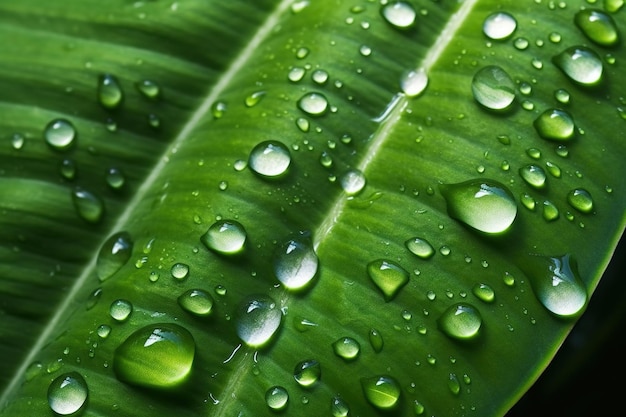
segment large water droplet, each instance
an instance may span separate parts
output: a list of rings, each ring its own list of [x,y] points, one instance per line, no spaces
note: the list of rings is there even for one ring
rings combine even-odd
[[[52,148],[56,150],[63,151],[67,150],[72,147],[75,142],[77,135],[76,129],[70,121],[65,119],[55,119],[48,123],[44,131],[44,138],[47,144]]]
[[[393,409],[397,405],[401,395],[401,389],[399,384],[393,377],[386,375],[361,378],[361,384],[364,395],[368,402],[378,409],[385,410]]]
[[[295,365],[294,374],[294,378],[299,385],[305,387],[309,387],[316,383],[320,379],[321,375],[321,365],[317,360],[311,359],[309,360],[302,361]]]
[[[79,187],[76,187],[72,193],[72,200],[77,213],[81,218],[89,223],[99,223],[104,214],[104,204],[103,200],[95,194]]]
[[[301,233],[301,234],[289,240],[280,246],[275,254],[274,261],[274,272],[276,277],[287,289],[296,290],[302,289],[310,283],[317,273],[318,265],[318,258],[311,243],[308,233]]]
[[[483,22],[483,32],[489,39],[496,40],[503,40],[508,38],[513,34],[517,27],[517,23],[514,17],[508,13],[504,12],[497,12],[489,15]]]
[[[529,277],[531,285],[539,301],[552,313],[560,317],[571,317],[578,316],[584,308],[587,302],[587,294],[586,289],[579,275],[576,262],[570,254],[559,256],[546,256],[532,255],[525,258],[523,264],[526,273]]]
[[[501,183],[491,180],[471,180],[460,183],[440,185],[440,190],[447,203],[447,209],[450,216],[481,232],[489,234],[499,234],[508,230],[514,222],[517,212],[517,205],[511,191]]]
[[[252,150],[249,156],[248,166],[256,173],[264,177],[274,178],[282,176],[286,173],[291,161],[291,157],[288,147],[281,142],[273,140],[268,140],[257,144]]]
[[[409,273],[402,267],[390,261],[381,259],[370,262],[367,266],[367,272],[370,278],[382,293],[386,302],[391,301],[409,281]]]
[[[423,259],[427,259],[431,257],[436,253],[432,245],[426,240],[418,237],[415,237],[405,241],[405,245],[410,252]]]
[[[116,77],[109,74],[104,74],[99,77],[97,91],[99,103],[106,109],[114,109],[120,106],[123,100],[124,95],[120,84]]]
[[[191,314],[200,317],[210,316],[213,310],[214,300],[212,296],[207,292],[201,289],[189,289],[179,296],[177,299],[179,305],[182,309]]]
[[[450,337],[459,340],[466,340],[475,338],[479,333],[482,323],[482,318],[478,310],[470,304],[464,303],[459,303],[451,306],[446,309],[438,320],[439,329]]]
[[[242,301],[237,311],[236,326],[237,333],[241,340],[248,345],[254,347],[259,347],[269,342],[280,326],[282,318],[282,313],[275,301],[270,296],[259,294],[249,296]]]
[[[219,220],[211,225],[205,234],[201,235],[200,241],[209,249],[223,255],[234,255],[240,253],[244,250],[245,243],[247,238],[247,234],[243,226],[238,222],[234,220]]]
[[[581,31],[592,41],[602,46],[612,46],[618,43],[619,39],[619,35],[616,23],[610,15],[599,10],[589,9],[584,9],[579,11],[575,14],[574,21]]]
[[[48,403],[53,412],[59,415],[71,415],[81,410],[86,402],[89,392],[88,387],[83,377],[78,372],[70,372],[59,376],[50,383],[47,394]]]
[[[575,124],[571,115],[566,111],[558,109],[547,109],[537,117],[534,122],[534,127],[540,136],[545,139],[559,141],[567,141],[574,137],[575,129]]]
[[[320,93],[312,92],[306,94],[300,98],[297,104],[300,109],[301,110],[309,115],[314,116],[320,116],[326,113],[328,109],[328,102],[325,96]]]
[[[129,259],[131,255],[133,247],[133,242],[129,232],[119,232],[110,236],[101,247],[96,260],[96,272],[100,282],[109,278],[119,270]]]
[[[351,361],[355,359],[359,356],[360,352],[360,345],[358,341],[353,338],[349,337],[343,337],[333,342],[332,346],[334,353],[338,356],[347,361]]]
[[[499,66],[492,65],[481,68],[475,75],[472,80],[471,86],[474,97],[480,104],[489,109],[494,110],[504,110],[510,107],[515,99],[515,84],[511,77]]]
[[[418,70],[411,70],[404,73],[400,81],[400,86],[404,94],[409,97],[414,97],[418,96],[426,89],[429,80],[427,75],[424,69],[420,69]]]
[[[570,205],[577,210],[583,213],[588,213],[592,212],[594,207],[592,195],[586,190],[581,188],[570,190],[567,196],[567,200]]]
[[[381,14],[386,21],[394,27],[398,29],[407,29],[415,25],[415,22],[417,15],[415,8],[410,3],[403,1],[393,1],[386,4],[381,7]]]
[[[147,326],[135,331],[115,350],[113,368],[118,379],[129,384],[148,388],[165,389],[174,388],[184,382],[191,372],[196,349],[195,342],[189,331],[179,325],[171,323],[161,323]]]
[[[280,386],[273,386],[266,391],[265,397],[266,403],[270,409],[277,411],[282,410],[287,406],[289,398],[288,392],[284,387]]]
[[[603,65],[601,60],[597,53],[589,48],[584,46],[573,46],[553,57],[553,61],[557,67],[575,83],[585,86],[590,86],[598,84],[602,78],[603,70]]]

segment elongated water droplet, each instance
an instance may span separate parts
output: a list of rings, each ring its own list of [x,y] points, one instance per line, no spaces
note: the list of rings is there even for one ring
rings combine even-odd
[[[257,91],[252,93],[245,98],[244,103],[247,107],[253,107],[259,103],[262,100],[266,93],[265,91]]]
[[[306,94],[300,98],[297,104],[299,109],[311,116],[320,116],[326,113],[328,109],[329,105],[327,99],[323,94],[315,92],[311,92]]]
[[[593,199],[590,193],[586,190],[581,188],[577,188],[570,191],[567,196],[567,200],[570,205],[574,208],[582,213],[592,213],[594,206]]]
[[[504,12],[497,12],[489,15],[483,22],[483,32],[489,39],[496,40],[503,40],[508,38],[513,34],[517,27],[517,23],[515,19],[511,14]]]
[[[467,340],[475,338],[479,333],[482,323],[482,318],[478,310],[470,304],[464,303],[459,303],[451,306],[446,309],[438,320],[439,329],[448,336],[455,339],[462,340]]]
[[[145,97],[152,100],[156,100],[160,98],[161,90],[160,86],[155,82],[151,80],[142,80],[136,83],[136,87],[139,92]]]
[[[48,403],[52,411],[58,415],[71,415],[76,413],[82,409],[86,402],[89,394],[89,390],[86,382],[82,376],[76,372],[68,372],[57,377],[50,383],[47,393]]]
[[[48,123],[44,131],[44,138],[47,144],[52,148],[59,151],[64,151],[69,149],[74,145],[77,135],[76,129],[70,121],[65,119],[55,119]]]
[[[451,393],[457,396],[460,392],[461,386],[460,387],[460,382],[458,378],[455,373],[450,373],[448,379],[448,387]]]
[[[241,340],[248,345],[254,347],[259,347],[267,344],[279,328],[282,320],[282,313],[275,301],[270,296],[259,294],[246,297],[240,304],[237,311],[236,326],[237,333]]]
[[[486,303],[490,303],[494,301],[495,297],[495,292],[492,287],[487,284],[481,283],[476,283],[472,289],[472,293],[478,298]]]
[[[281,142],[273,140],[269,140],[261,142],[254,147],[250,153],[248,165],[254,172],[263,177],[270,178],[282,177],[287,171],[291,161],[291,157],[288,147]]]
[[[574,21],[580,30],[592,41],[601,46],[612,46],[618,43],[619,39],[619,35],[616,23],[610,15],[599,10],[589,9],[584,9],[579,11],[575,14]]]
[[[338,396],[336,396],[331,399],[331,417],[348,417],[350,412],[349,404],[342,398]]]
[[[423,68],[422,69],[406,71],[402,76],[400,82],[400,86],[405,95],[409,97],[416,97],[420,95],[426,88],[429,80],[428,76]]]
[[[401,388],[398,382],[393,377],[386,375],[382,375],[378,376],[368,377],[360,379],[364,395],[368,402],[378,409],[385,410],[393,409],[397,405],[401,395]]]
[[[360,353],[360,345],[358,341],[353,338],[349,337],[343,337],[333,342],[332,346],[334,353],[338,356],[347,361],[351,361],[356,359]]]
[[[288,404],[289,396],[287,391],[284,387],[280,386],[273,386],[266,391],[265,398],[266,403],[269,408],[276,411],[282,410],[286,408]]]
[[[547,200],[543,202],[543,210],[542,215],[544,219],[545,220],[549,222],[559,219],[560,213],[558,209],[555,204],[548,200]]]
[[[415,237],[405,241],[405,245],[409,251],[420,258],[425,259],[432,257],[436,253],[433,247],[426,239]]]
[[[104,202],[96,194],[76,186],[72,193],[72,200],[77,213],[82,219],[89,223],[97,223],[101,221],[105,211]]]
[[[186,291],[177,298],[177,302],[182,309],[191,314],[200,317],[210,316],[213,310],[214,300],[212,296],[207,292],[201,289],[191,289]]]
[[[105,109],[114,109],[120,106],[123,100],[124,96],[121,86],[116,77],[110,74],[104,74],[99,77],[98,84],[98,101]]]
[[[243,226],[238,222],[234,220],[223,219],[216,222],[211,225],[205,234],[201,236],[200,240],[208,249],[224,255],[234,255],[240,253],[244,250],[245,243],[247,238],[247,234]]]
[[[109,309],[110,316],[117,322],[124,322],[129,318],[133,311],[133,306],[131,302],[127,300],[122,299],[118,299],[113,301]]]
[[[369,340],[371,345],[375,352],[379,353],[380,352],[381,352],[384,346],[384,341],[382,335],[379,331],[375,329],[371,329],[369,333]]]
[[[603,66],[602,61],[596,52],[589,48],[584,46],[573,46],[553,57],[554,64],[567,76],[575,83],[584,86],[592,86],[597,84],[601,81],[603,72]]]
[[[410,28],[414,26],[417,15],[415,8],[410,3],[403,1],[393,1],[386,4],[381,7],[381,14],[386,21],[394,27],[402,30]]]
[[[566,141],[571,139],[574,137],[575,129],[575,124],[571,115],[566,111],[558,109],[547,109],[537,117],[534,122],[534,127],[540,136],[545,139],[557,141]]]
[[[298,290],[303,288],[309,284],[316,275],[319,261],[311,243],[310,238],[308,233],[302,233],[297,236],[289,240],[280,246],[275,254],[273,265],[276,278],[288,289],[293,290]]]
[[[114,355],[113,369],[118,379],[129,384],[147,388],[160,389],[169,389],[177,387],[187,379],[191,372],[196,350],[195,342],[190,332],[179,325],[171,323],[160,323],[147,326],[135,331],[115,350]]]
[[[605,10],[611,13],[615,13],[619,11],[626,3],[624,0],[605,0],[604,2],[604,6]]]
[[[544,307],[556,316],[565,318],[578,316],[583,310],[587,302],[587,291],[580,277],[575,259],[569,254],[557,256],[549,256],[529,255],[524,260],[523,267],[529,278],[532,287],[535,294]]]
[[[295,365],[294,374],[294,378],[299,385],[305,387],[309,387],[316,383],[320,379],[321,375],[321,365],[317,360],[311,359],[309,360],[302,361]]]
[[[450,216],[481,232],[488,234],[499,234],[507,231],[515,220],[517,212],[517,205],[511,191],[504,185],[496,181],[479,179],[466,181],[461,183],[440,185],[440,190],[447,203],[447,209]]]
[[[101,247],[98,254],[96,262],[96,272],[100,281],[104,281],[113,275],[123,266],[127,263],[131,256],[133,247],[133,242],[129,232],[119,232],[110,236]]]
[[[504,110],[510,107],[515,99],[515,84],[511,77],[499,66],[492,65],[481,68],[475,75],[472,80],[471,86],[474,97],[476,101],[486,108],[493,110]]]
[[[545,186],[547,178],[545,171],[540,167],[536,165],[527,165],[519,169],[520,175],[525,182],[534,188],[539,189],[543,188]]]
[[[390,261],[381,259],[370,262],[367,266],[367,272],[370,278],[382,293],[386,302],[391,301],[409,281],[409,273],[400,266]]]

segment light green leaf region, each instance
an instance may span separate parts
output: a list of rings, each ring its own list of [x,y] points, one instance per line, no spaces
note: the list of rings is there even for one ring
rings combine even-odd
[[[487,1],[189,0],[24,0],[0,3],[0,326],[0,415],[176,416],[353,415],[503,416],[541,374],[587,305],[625,227],[626,86],[623,82],[625,13],[620,2]],[[490,201],[473,194],[444,199],[445,184],[499,184]],[[390,283],[370,278],[367,267],[377,260],[409,273]],[[309,384],[298,383],[300,364],[315,363],[315,379]],[[276,259],[287,259],[296,283],[277,276]],[[337,341],[349,340],[358,350],[346,360],[334,347]],[[427,256],[416,256],[405,243],[417,239],[430,249]],[[299,236],[311,237],[304,257],[301,246],[287,243]]]

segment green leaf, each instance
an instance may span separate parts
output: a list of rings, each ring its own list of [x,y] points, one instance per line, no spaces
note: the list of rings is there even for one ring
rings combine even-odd
[[[187,416],[330,415],[504,415],[543,372],[587,305],[624,230],[626,205],[622,137],[626,88],[620,81],[625,53],[620,38],[626,22],[620,3],[475,1],[453,2],[211,1],[24,1],[0,4],[0,80],[3,146],[0,150],[1,257],[0,268],[2,415],[183,415]]]

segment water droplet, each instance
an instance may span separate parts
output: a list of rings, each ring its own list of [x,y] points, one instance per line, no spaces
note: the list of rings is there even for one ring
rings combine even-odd
[[[241,340],[248,345],[254,347],[259,347],[269,342],[272,337],[280,327],[282,316],[281,311],[274,300],[270,297],[266,295],[251,295],[244,299],[239,306],[237,313],[236,327],[237,333]]]
[[[259,143],[253,148],[249,156],[248,166],[256,173],[263,177],[274,178],[283,176],[287,171],[291,161],[291,157],[288,147],[281,142],[273,140],[267,140]]]
[[[364,395],[368,402],[378,409],[385,410],[393,409],[397,405],[401,395],[401,389],[399,384],[393,377],[386,375],[361,378],[361,384]]]
[[[378,330],[374,329],[370,329],[369,336],[369,340],[371,345],[375,352],[379,353],[380,352],[381,352],[384,346],[384,342],[383,338],[381,334]]]
[[[309,233],[300,233],[300,234],[284,243],[280,246],[275,254],[274,261],[274,272],[276,277],[287,289],[294,290],[298,290],[303,288],[309,284],[316,275],[318,267],[318,258],[311,243]]]
[[[547,200],[543,202],[543,210],[542,215],[544,219],[545,220],[550,222],[558,219],[560,214],[558,208],[550,201]]]
[[[536,165],[527,165],[519,169],[520,175],[525,182],[536,189],[540,189],[544,187],[546,183],[547,177],[545,171],[540,167]]]
[[[426,88],[429,80],[428,76],[423,68],[422,69],[406,71],[403,74],[400,81],[400,86],[404,94],[409,97],[416,97],[420,95]]]
[[[546,161],[546,167],[548,171],[552,176],[556,178],[560,178],[561,176],[561,168],[557,165],[554,163],[550,161]]]
[[[479,333],[482,323],[482,318],[478,310],[470,304],[463,303],[459,303],[451,306],[446,309],[438,320],[439,329],[450,337],[459,340],[467,340],[475,338]]]
[[[471,86],[474,97],[480,104],[486,108],[493,110],[504,110],[510,107],[515,99],[515,84],[511,77],[501,67],[493,65],[489,65],[477,71],[472,80]]]
[[[618,29],[615,22],[611,16],[599,10],[589,9],[582,9],[575,14],[574,21],[580,30],[592,41],[601,46],[612,46],[618,43],[619,39]]]
[[[175,388],[185,381],[191,372],[196,349],[195,342],[189,331],[179,325],[171,323],[161,323],[147,326],[135,331],[115,350],[113,368],[118,379],[129,384],[147,388],[166,389]]]
[[[577,210],[582,213],[591,213],[594,207],[593,204],[593,200],[590,193],[586,190],[581,188],[570,190],[567,196],[567,200],[570,205]]]
[[[124,185],[126,179],[124,173],[120,169],[115,167],[111,167],[106,170],[105,177],[105,181],[112,189],[117,190],[121,189]]]
[[[305,387],[309,387],[316,383],[320,379],[321,375],[321,365],[317,360],[311,359],[309,360],[302,361],[295,365],[294,374],[294,378],[299,385]]]
[[[110,335],[112,328],[109,326],[105,324],[99,325],[96,331],[97,334],[100,338],[105,339]]]
[[[341,338],[332,343],[333,350],[336,355],[347,361],[351,361],[356,359],[360,353],[360,345],[358,341],[353,338],[349,337],[341,337]]]
[[[457,395],[460,393],[460,388],[461,388],[459,379],[458,378],[455,373],[450,373],[448,379],[448,387],[449,389],[452,394]]]
[[[515,48],[519,50],[524,50],[528,48],[529,44],[529,40],[523,37],[519,37],[515,39],[513,43]]]
[[[121,267],[127,263],[131,256],[133,246],[133,242],[129,233],[122,231],[112,235],[104,242],[99,251],[96,262],[96,272],[100,281],[104,281],[114,275]]]
[[[214,102],[211,106],[211,113],[215,119],[219,119],[222,118],[227,109],[227,105],[226,103],[221,101],[216,101],[218,102]]]
[[[558,109],[547,109],[537,117],[534,122],[534,127],[540,136],[545,139],[559,141],[567,141],[574,137],[575,129],[574,121],[571,115],[566,111]]]
[[[81,218],[89,223],[98,223],[102,218],[104,214],[104,202],[96,194],[78,187],[76,187],[72,192],[72,200],[77,213]]]
[[[18,150],[22,149],[25,143],[25,136],[19,133],[16,133],[12,135],[11,140],[11,145],[13,149]]]
[[[552,313],[560,317],[571,317],[578,316],[584,308],[587,302],[587,292],[578,272],[577,264],[570,254],[559,256],[547,256],[531,255],[525,258],[523,265],[525,272],[529,277],[532,288],[540,302]]]
[[[601,59],[596,52],[584,46],[573,46],[553,57],[554,64],[567,76],[575,83],[585,86],[590,86],[598,84],[602,78],[603,66]]]
[[[340,180],[341,186],[345,193],[352,196],[357,194],[362,191],[366,184],[366,179],[364,174],[360,170],[356,169],[350,169],[341,176]]]
[[[566,104],[570,103],[570,95],[568,91],[564,89],[557,89],[554,94],[556,99],[559,103]]]
[[[287,78],[292,82],[299,82],[304,76],[306,72],[306,69],[302,67],[292,67],[288,73]]]
[[[332,417],[348,417],[350,412],[350,408],[345,400],[338,396],[336,396],[331,399],[331,413]]]
[[[145,97],[152,100],[156,100],[160,98],[161,90],[159,85],[155,82],[151,80],[142,80],[136,83],[135,85],[138,91]]]
[[[605,10],[611,13],[615,13],[617,12],[624,6],[625,2],[624,0],[605,0],[604,2],[604,6]]]
[[[173,278],[177,280],[183,280],[187,278],[189,274],[189,267],[187,264],[178,262],[178,263],[173,264],[170,271]]]
[[[234,220],[223,219],[216,222],[211,225],[205,234],[201,236],[200,240],[208,249],[224,255],[233,255],[243,252],[247,237],[247,233],[242,225],[238,222]]]
[[[414,254],[420,258],[425,259],[432,257],[436,253],[433,247],[426,239],[415,237],[405,241],[405,245],[409,251]]]
[[[277,411],[282,410],[287,406],[289,398],[288,392],[284,387],[280,386],[273,386],[266,391],[265,397],[266,403],[270,409]]]
[[[312,72],[311,77],[314,82],[320,85],[321,85],[325,84],[328,80],[329,79],[329,75],[327,71],[321,69],[317,69]]]
[[[180,307],[187,312],[199,317],[205,317],[211,315],[213,310],[214,300],[212,296],[207,292],[201,289],[189,289],[179,296],[177,300]]]
[[[97,91],[99,103],[106,109],[114,109],[120,106],[123,100],[124,96],[120,83],[115,76],[108,74],[104,74],[99,77],[98,84],[98,91]]]
[[[503,40],[508,38],[513,34],[517,27],[517,23],[514,17],[508,13],[504,12],[497,12],[489,15],[483,22],[483,32],[490,40]]]
[[[370,278],[382,293],[386,302],[391,301],[409,281],[409,273],[400,266],[390,261],[380,259],[370,262],[367,266],[367,272]]]
[[[300,109],[301,110],[309,115],[314,116],[320,116],[326,113],[328,109],[328,102],[325,96],[320,93],[312,92],[306,94],[299,99],[297,104]]]
[[[65,119],[55,119],[48,123],[44,131],[44,138],[47,144],[52,148],[59,151],[66,151],[74,145],[77,135],[76,129],[70,121]]]
[[[495,292],[492,287],[487,284],[481,283],[476,283],[472,289],[472,293],[478,298],[486,303],[490,303],[494,301],[495,297]]]
[[[381,7],[381,14],[386,21],[394,27],[402,30],[410,28],[414,26],[417,15],[415,8],[410,3],[403,1],[393,1],[386,4]]]
[[[82,376],[76,372],[68,372],[57,377],[49,384],[47,395],[49,407],[58,415],[71,415],[76,413],[82,409],[87,400],[89,390],[86,382]]]
[[[132,313],[133,309],[132,303],[126,300],[122,299],[118,299],[113,301],[109,309],[109,314],[115,321],[120,322],[124,322],[129,318]]]
[[[446,201],[449,215],[454,218],[481,232],[489,234],[499,234],[508,230],[514,222],[517,212],[517,205],[511,191],[504,185],[492,180],[471,180],[460,183],[440,185],[440,190]]]
[[[265,96],[266,92],[264,91],[257,91],[252,93],[245,98],[244,103],[247,107],[252,107],[258,104],[262,99]]]

